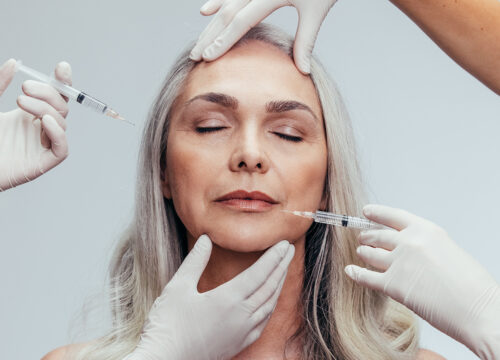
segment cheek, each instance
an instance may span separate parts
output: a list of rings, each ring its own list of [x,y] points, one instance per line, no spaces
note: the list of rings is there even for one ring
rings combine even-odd
[[[181,141],[173,141],[168,144],[167,163],[167,174],[172,195],[172,198],[176,212],[187,229],[195,231],[197,227],[196,220],[202,218],[205,210],[205,206],[204,195],[211,186],[211,181],[215,180],[214,173],[215,169],[214,164],[214,159],[205,152],[199,151],[197,147]]]
[[[292,163],[289,164],[288,171],[285,172],[286,176],[284,183],[286,187],[288,195],[288,207],[293,206],[300,207],[292,210],[317,210],[322,198],[327,167],[327,159],[326,152],[321,152],[302,159],[297,159]]]
[[[301,157],[297,153],[292,162],[287,162],[285,168],[285,163],[281,166],[283,183],[287,196],[287,202],[284,207],[286,210],[311,211],[315,211],[319,209],[322,198],[327,169],[327,155],[325,151],[318,151],[313,154],[305,154]],[[285,231],[282,237],[291,239],[298,235],[305,234],[311,225],[312,220],[291,215],[284,215],[282,227]]]

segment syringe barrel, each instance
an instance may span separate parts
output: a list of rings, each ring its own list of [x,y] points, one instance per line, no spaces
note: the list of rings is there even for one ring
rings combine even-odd
[[[21,60],[18,60],[15,67],[15,71],[19,71],[24,73],[33,78],[46,83],[50,85],[63,95],[93,110],[105,115],[122,120],[126,120],[120,116],[117,112],[111,109],[104,103],[83,92],[80,91],[53,78],[28,67],[23,65]]]
[[[386,228],[379,224],[373,222],[367,219],[343,215],[334,214],[317,210],[315,214],[315,221],[333,225],[338,226],[354,228],[367,230],[370,229],[381,229]]]
[[[77,102],[90,108],[98,112],[103,113],[108,109],[107,105],[83,92],[82,92],[77,96],[76,100]]]

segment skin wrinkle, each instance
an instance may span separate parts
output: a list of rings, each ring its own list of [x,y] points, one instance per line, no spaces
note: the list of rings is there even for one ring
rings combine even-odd
[[[173,110],[167,142],[166,166],[162,186],[164,197],[172,199],[176,211],[187,231],[188,250],[192,248],[197,238],[206,232],[213,242],[212,254],[198,285],[199,292],[208,291],[230,280],[250,266],[271,246],[284,239],[295,245],[295,255],[290,265],[276,308],[258,340],[233,359],[264,358],[281,360],[285,342],[293,333],[300,322],[301,311],[298,307],[304,272],[305,235],[311,224],[311,220],[298,218],[282,213],[279,209],[314,210],[322,206],[327,163],[327,152],[323,121],[317,121],[313,118],[322,119],[321,106],[311,79],[301,74],[287,55],[267,44],[256,41],[232,50],[216,61],[198,64],[191,74],[177,103],[185,105]],[[238,189],[264,192],[279,202],[270,212],[251,213],[230,209],[215,202],[218,197]],[[301,142],[286,140],[277,136],[275,132],[303,137]],[[196,127],[220,127],[228,127],[214,132],[198,133]]]

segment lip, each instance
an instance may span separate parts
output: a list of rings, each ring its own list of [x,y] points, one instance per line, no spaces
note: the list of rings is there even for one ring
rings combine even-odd
[[[272,204],[276,204],[277,202],[276,200],[264,193],[257,191],[248,192],[244,190],[236,190],[221,197],[215,200],[218,201],[222,201],[234,199],[254,200],[258,200],[270,203]]]
[[[227,194],[215,200],[218,203],[230,207],[237,210],[241,210],[251,212],[258,212],[269,211],[272,207],[278,203],[278,202],[268,195],[264,193],[257,191],[248,192],[244,190],[238,190]]]

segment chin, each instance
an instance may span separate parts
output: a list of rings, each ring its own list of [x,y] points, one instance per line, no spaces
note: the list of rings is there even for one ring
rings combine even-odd
[[[282,240],[277,238],[277,237],[261,231],[255,231],[255,229],[250,231],[243,229],[234,230],[226,228],[222,231],[211,231],[207,232],[213,243],[222,248],[233,251],[242,252],[253,252],[265,250]]]
[[[243,226],[230,227],[220,227],[209,229],[206,232],[214,244],[222,248],[233,251],[242,252],[251,252],[264,251],[282,240],[287,240],[291,243],[294,243],[304,233],[292,235],[288,230],[286,233],[281,231],[277,233],[275,225],[273,227],[274,231],[263,226],[259,227],[251,226]]]

